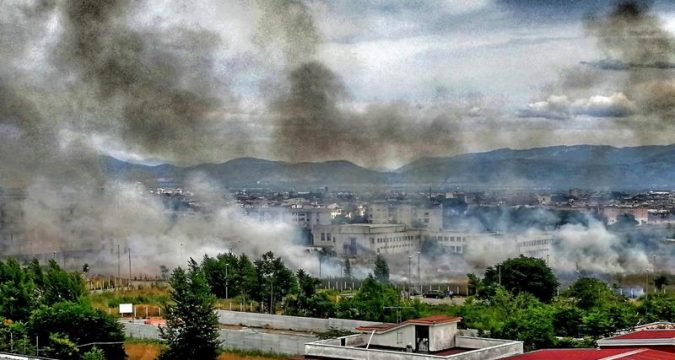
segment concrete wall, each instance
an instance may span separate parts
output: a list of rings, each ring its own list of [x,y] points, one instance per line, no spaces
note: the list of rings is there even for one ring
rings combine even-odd
[[[270,328],[284,330],[289,330],[311,332],[325,332],[331,330],[353,331],[357,326],[369,326],[381,323],[354,320],[329,318],[325,319],[265,314],[219,310],[217,312],[220,324],[235,325],[239,325],[258,328]]]
[[[250,329],[236,330],[228,330],[224,329],[219,331],[219,338],[222,347],[226,348],[242,350],[254,350],[282,354],[294,355],[303,354],[305,343],[318,340],[318,338],[310,335],[275,332],[263,332]],[[131,337],[137,338],[158,339],[159,335],[158,328],[152,325],[146,325],[140,322],[123,322],[126,334]]]
[[[451,323],[449,324],[445,324],[434,326],[430,326],[429,331],[429,350],[433,352],[455,347],[455,336],[457,333],[457,323]]]

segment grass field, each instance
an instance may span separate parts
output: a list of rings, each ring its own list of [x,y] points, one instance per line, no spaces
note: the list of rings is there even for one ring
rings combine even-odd
[[[150,342],[146,343],[137,341],[133,341],[125,343],[125,349],[128,356],[128,360],[153,360],[157,359],[163,347],[161,344],[154,342]],[[282,356],[266,355],[253,352],[224,352],[219,355],[218,360],[278,360],[285,359],[288,357]]]

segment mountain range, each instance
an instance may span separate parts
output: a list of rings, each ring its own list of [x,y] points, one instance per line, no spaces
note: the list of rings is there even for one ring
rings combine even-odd
[[[200,172],[228,187],[272,187],[287,188],[312,187],[352,188],[361,187],[432,187],[471,189],[545,189],[560,190],[572,188],[641,190],[646,189],[675,189],[675,144],[663,146],[616,147],[595,145],[556,146],[521,150],[505,149],[443,157],[424,157],[392,171],[378,171],[362,167],[347,161],[337,161],[293,163],[252,158],[239,158],[218,164],[202,164],[186,167],[165,164],[153,166],[130,163],[110,157],[102,157],[101,164],[109,177],[155,184],[182,184],[192,172]]]

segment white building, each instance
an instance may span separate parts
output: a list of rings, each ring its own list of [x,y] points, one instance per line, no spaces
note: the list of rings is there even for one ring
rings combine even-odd
[[[550,257],[552,253],[553,243],[554,239],[552,235],[544,234],[533,236],[520,236],[516,238],[516,241],[519,255],[537,258],[544,260],[548,263],[550,261]]]
[[[332,210],[327,208],[301,207],[257,207],[246,209],[247,215],[253,217],[259,221],[266,222],[283,221],[305,229],[312,229],[313,226],[320,225],[326,225],[331,224],[331,214]]]
[[[379,254],[396,254],[417,251],[422,238],[422,230],[416,229],[408,229],[405,225],[397,224],[348,224],[346,225],[319,225],[313,227],[314,246],[325,247],[332,247],[338,256],[371,256]]]
[[[369,222],[373,224],[402,224],[412,228],[420,228],[436,231],[442,229],[442,208],[439,206],[420,206],[409,204],[400,204],[392,205],[381,203],[374,203],[368,205],[366,213]]]

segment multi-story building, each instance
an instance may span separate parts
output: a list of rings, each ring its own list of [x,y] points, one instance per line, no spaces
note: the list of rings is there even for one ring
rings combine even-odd
[[[327,225],[331,224],[331,214],[332,210],[327,208],[303,207],[255,207],[245,209],[247,214],[262,222],[282,221],[290,223],[301,228],[311,230],[313,226],[320,225]]]
[[[538,258],[549,262],[552,251],[553,243],[553,236],[546,234],[542,234],[534,236],[520,236],[516,237],[516,241],[518,249],[518,254],[530,257]]]
[[[392,205],[383,203],[374,203],[367,206],[367,218],[370,223],[375,224],[402,224],[412,228],[419,228],[437,231],[442,228],[442,223],[443,215],[441,206],[420,206],[409,204],[396,204]]]
[[[399,224],[349,224],[345,225],[320,225],[314,226],[313,231],[314,246],[325,247],[332,247],[339,256],[371,256],[379,254],[397,254],[417,251],[422,238],[422,230],[416,229],[408,229],[405,225]]]

